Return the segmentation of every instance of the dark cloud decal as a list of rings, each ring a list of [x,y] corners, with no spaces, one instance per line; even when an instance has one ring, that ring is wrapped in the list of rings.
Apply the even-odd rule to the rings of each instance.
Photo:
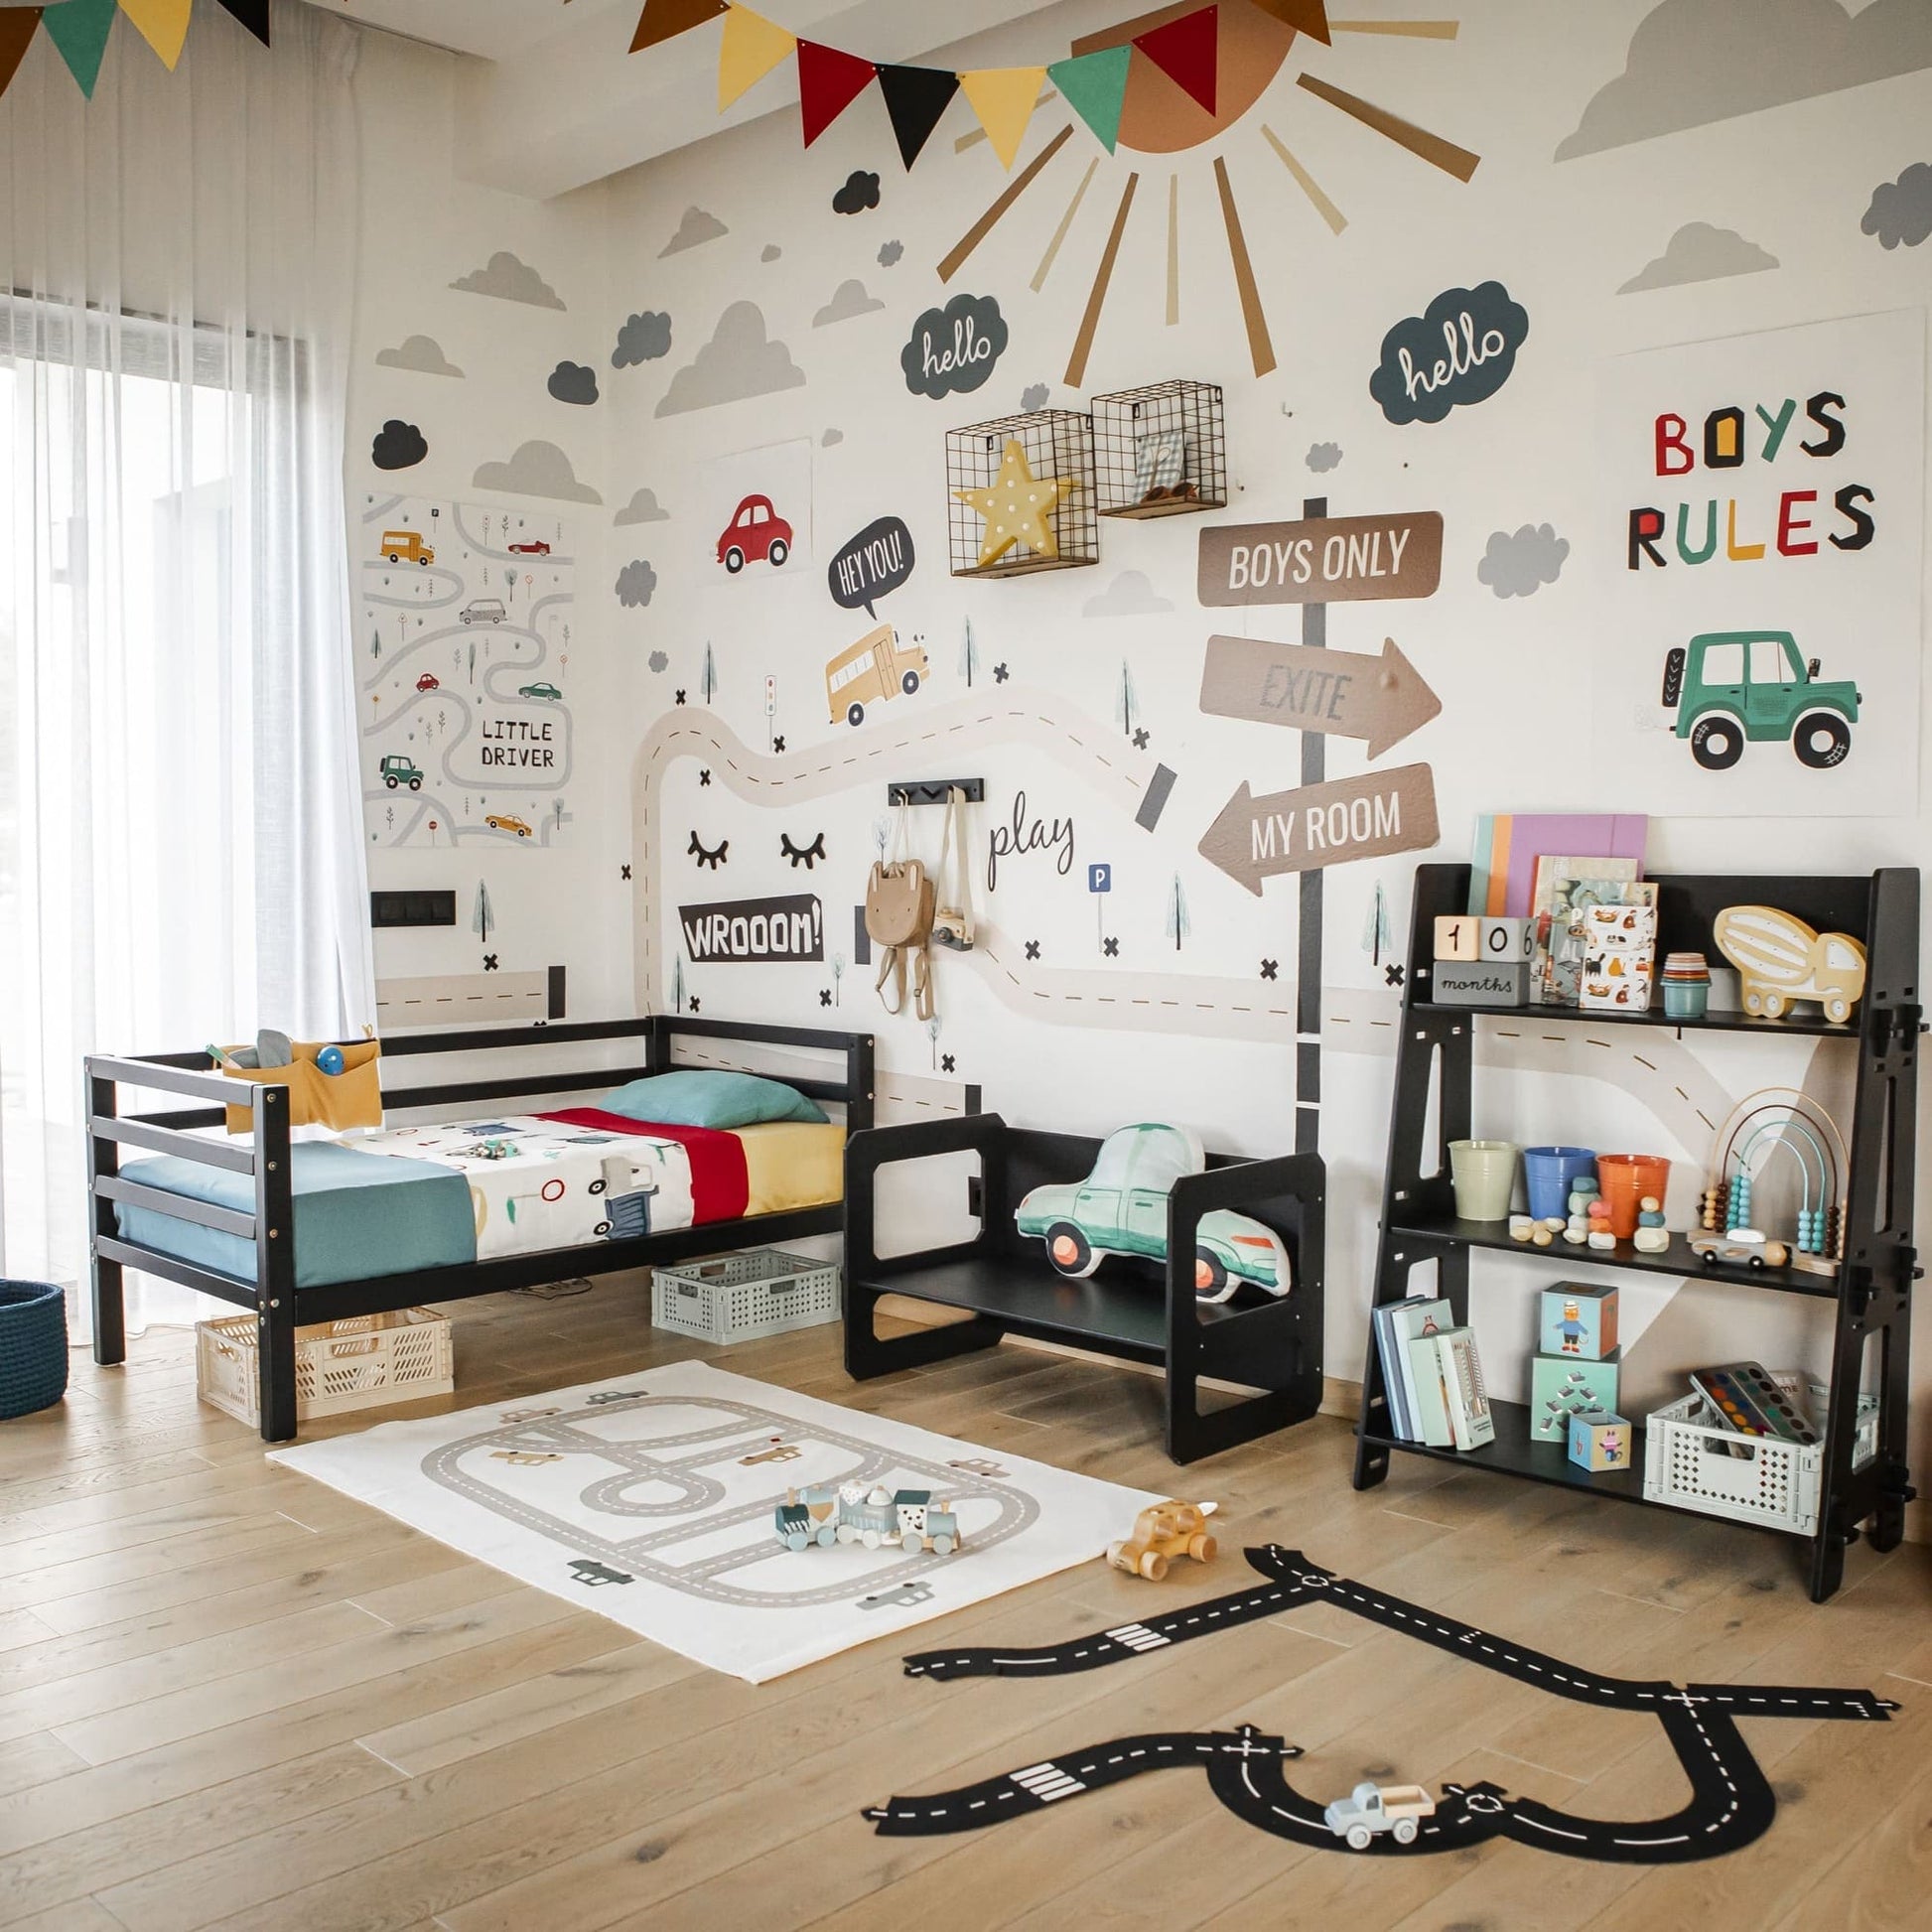
[[[387,471],[401,470],[420,464],[428,455],[427,441],[417,426],[397,419],[386,420],[372,442],[371,459],[377,469]]]
[[[598,402],[597,374],[591,367],[566,360],[558,363],[547,381],[548,393],[558,401],[575,405],[589,405]]]
[[[657,575],[647,560],[634,560],[621,567],[616,580],[616,593],[620,604],[625,608],[640,608],[648,606],[657,584]]]
[[[876,173],[856,169],[832,198],[832,207],[837,213],[849,215],[876,208],[880,202],[880,176]]]
[[[1442,422],[1452,408],[1481,402],[1496,393],[1513,370],[1515,354],[1529,334],[1528,314],[1497,281],[1486,281],[1474,289],[1452,288],[1436,297],[1422,316],[1408,316],[1388,331],[1368,389],[1390,423]]]
[[[612,357],[613,367],[620,368],[636,365],[666,355],[671,345],[671,318],[665,313],[646,312],[631,314],[620,329]]]
[[[1863,233],[1876,238],[1887,251],[1902,245],[1916,247],[1932,236],[1932,164],[1918,162],[1906,168],[1894,181],[1882,184],[1874,190],[1861,224]]]

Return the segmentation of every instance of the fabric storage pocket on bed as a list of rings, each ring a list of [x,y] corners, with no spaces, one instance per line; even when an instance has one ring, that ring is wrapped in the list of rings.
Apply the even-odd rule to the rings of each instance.
[[[471,1263],[476,1259],[475,1216],[464,1175],[428,1163],[365,1154],[330,1141],[297,1143],[291,1152],[298,1289]],[[256,1253],[250,1241],[121,1201],[115,1212],[121,1238],[252,1282]],[[122,1171],[124,1179],[248,1213],[254,1204],[253,1178],[171,1156],[130,1162]]]

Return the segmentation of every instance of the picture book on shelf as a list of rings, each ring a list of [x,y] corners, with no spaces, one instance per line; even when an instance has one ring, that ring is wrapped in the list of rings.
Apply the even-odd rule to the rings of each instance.
[[[1373,1318],[1393,1433],[1406,1441],[1424,1440],[1417,1419],[1416,1369],[1410,1351],[1410,1341],[1449,1323],[1449,1310],[1439,1297],[1432,1295],[1415,1297],[1374,1310]]]
[[[1632,878],[1642,871],[1648,821],[1644,815],[1574,814],[1503,814],[1478,818],[1471,858],[1470,896],[1467,910],[1476,916],[1530,916],[1537,861],[1547,853],[1591,853],[1635,862]]]
[[[1420,1440],[1432,1446],[1470,1449],[1493,1442],[1494,1429],[1472,1331],[1464,1325],[1430,1329],[1407,1344],[1414,1375]]]
[[[1541,855],[1536,862],[1531,907],[1532,937],[1530,992],[1533,1004],[1576,1006],[1580,1003],[1583,965],[1587,952],[1585,916],[1591,907],[1606,904],[1655,905],[1656,888],[1639,880],[1640,861],[1612,856],[1587,857]]]

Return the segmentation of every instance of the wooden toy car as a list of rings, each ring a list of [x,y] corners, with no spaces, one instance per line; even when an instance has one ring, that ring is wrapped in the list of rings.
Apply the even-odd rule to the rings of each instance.
[[[1416,1841],[1422,1819],[1435,1815],[1436,1801],[1423,1787],[1412,1785],[1380,1787],[1370,1781],[1357,1784],[1348,1798],[1333,1801],[1324,1808],[1323,1818],[1329,1829],[1356,1851],[1366,1850],[1375,1834],[1390,1832],[1398,1843],[1406,1845]]]
[[[1206,1532],[1206,1515],[1197,1505],[1170,1499],[1141,1510],[1130,1538],[1109,1545],[1106,1559],[1115,1568],[1159,1583],[1166,1577],[1172,1559],[1186,1557],[1203,1564],[1213,1560],[1217,1548],[1214,1538]]]

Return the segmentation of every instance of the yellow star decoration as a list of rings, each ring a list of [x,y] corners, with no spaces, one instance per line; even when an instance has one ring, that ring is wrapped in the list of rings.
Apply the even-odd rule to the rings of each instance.
[[[1055,506],[1078,485],[1078,480],[1062,478],[1036,479],[1032,472],[1022,443],[1010,439],[1006,444],[999,473],[990,487],[954,490],[955,496],[979,512],[987,520],[978,560],[981,569],[991,564],[1016,544],[1023,544],[1045,558],[1057,558],[1057,540],[1048,520]]]

